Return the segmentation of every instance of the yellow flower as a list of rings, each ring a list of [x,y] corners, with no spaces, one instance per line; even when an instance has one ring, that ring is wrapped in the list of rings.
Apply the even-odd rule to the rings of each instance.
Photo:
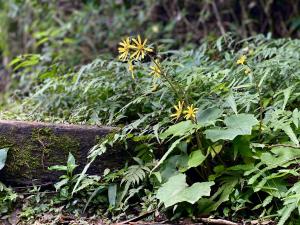
[[[140,35],[138,35],[137,39],[133,38],[132,41],[133,41],[135,45],[133,45],[130,47],[136,51],[131,55],[131,58],[135,58],[137,60],[142,59],[144,58],[146,53],[148,52],[152,52],[153,50],[150,48],[146,47],[147,39],[144,40],[144,43],[141,39]]]
[[[251,71],[251,69],[250,68],[246,68],[245,71],[244,71],[247,76]]]
[[[187,120],[190,119],[194,120],[196,117],[196,113],[198,109],[196,108],[194,108],[193,104],[189,106],[188,105],[187,110],[184,111],[184,114],[186,114],[185,117]]]
[[[132,64],[132,60],[128,61],[128,71],[131,72],[132,78],[135,79],[134,74],[134,65]]]
[[[173,107],[175,108],[176,112],[173,114],[171,114],[171,117],[174,117],[172,118],[178,120],[180,117],[182,113],[183,109],[184,101],[180,101],[179,100],[178,105],[174,105]]]
[[[132,46],[130,42],[130,38],[128,37],[124,39],[119,43],[120,47],[118,49],[120,56],[119,54],[119,59],[123,61],[125,61],[127,58],[129,54],[129,52]]]
[[[160,64],[158,60],[155,60],[155,62],[154,66],[150,66],[151,71],[150,74],[150,75],[154,75],[152,76],[159,78],[161,75],[161,68]]]
[[[239,64],[244,65],[245,62],[247,58],[245,55],[242,55],[237,61],[236,63]]]

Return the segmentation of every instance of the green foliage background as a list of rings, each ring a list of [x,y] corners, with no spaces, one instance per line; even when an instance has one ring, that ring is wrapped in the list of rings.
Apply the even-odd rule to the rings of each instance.
[[[163,213],[172,219],[187,216],[195,218],[211,215],[237,221],[249,221],[257,219],[276,221],[280,224],[299,224],[299,148],[300,42],[296,39],[283,38],[273,39],[269,31],[275,36],[298,36],[298,6],[289,1],[256,1],[228,1],[220,3],[213,1],[85,1],[48,1],[14,1],[1,2],[1,29],[0,42],[3,63],[10,74],[11,81],[1,103],[1,118],[100,125],[105,124],[119,126],[121,130],[101,141],[91,151],[86,169],[111,146],[126,145],[132,157],[122,169],[114,171],[108,169],[96,176],[87,175],[85,170],[80,174],[72,174],[76,165],[74,157],[70,155],[66,166],[59,165],[50,169],[66,171],[57,184],[55,197],[50,200],[36,188],[28,201],[30,206],[22,209],[22,216],[28,220],[58,204],[63,205],[63,209],[71,211],[75,208],[94,214],[98,213],[115,221],[129,218],[136,207],[141,212]],[[182,119],[172,122],[170,115],[179,99],[164,79],[155,79],[149,74],[150,58],[135,64],[135,80],[131,77],[126,64],[115,59],[117,44],[123,36],[132,36],[139,33],[151,40],[164,70],[168,75],[188,96],[190,101],[198,108],[197,123]],[[0,200],[4,203],[3,212],[7,213],[16,199],[15,192],[1,185]],[[237,65],[237,61],[243,54],[247,57],[245,65]],[[41,196],[44,207],[37,207]],[[267,35],[255,35],[261,32]],[[8,59],[10,66],[4,63]]]
[[[281,1],[265,0],[257,0],[239,1],[235,0],[221,1],[205,0],[197,1],[193,0],[185,1],[174,0],[146,1],[136,0],[132,1],[120,0],[103,0],[99,1],[91,0],[76,0],[72,1],[60,0],[41,1],[37,0],[9,0],[0,2],[1,31],[0,36],[0,50],[2,57],[7,57],[11,59],[20,54],[33,53],[40,53],[45,54],[52,59],[55,59],[72,66],[88,62],[93,59],[101,53],[110,55],[116,52],[116,46],[119,41],[120,37],[142,33],[152,40],[165,39],[165,44],[168,43],[175,47],[188,46],[192,43],[199,44],[203,39],[213,39],[225,32],[232,32],[237,36],[245,38],[251,35],[270,32],[276,37],[299,37],[299,3],[292,0]]]

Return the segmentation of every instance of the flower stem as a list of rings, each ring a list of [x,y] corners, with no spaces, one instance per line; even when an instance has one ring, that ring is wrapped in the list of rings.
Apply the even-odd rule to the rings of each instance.
[[[260,119],[259,124],[259,139],[261,139],[262,133],[263,116],[264,107],[263,106],[263,101],[260,86],[259,88],[259,84],[254,76],[253,77],[255,85],[255,87],[259,96],[259,104],[260,106],[259,111],[260,109],[259,116]]]
[[[168,76],[161,68],[161,67],[152,56],[151,58],[152,62],[159,68],[161,72],[161,76],[166,80],[172,89],[178,97],[181,100],[179,101],[185,100],[187,103],[188,105],[188,100],[185,94],[186,93],[181,93],[177,90],[182,90],[178,85],[174,85],[172,81]]]

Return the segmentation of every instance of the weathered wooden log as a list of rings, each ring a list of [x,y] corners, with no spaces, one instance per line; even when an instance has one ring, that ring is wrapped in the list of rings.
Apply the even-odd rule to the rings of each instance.
[[[116,128],[106,127],[57,124],[34,122],[6,121],[0,120],[0,148],[9,148],[8,155],[5,167],[0,173],[0,180],[6,182],[16,184],[39,184],[56,181],[58,177],[61,173],[47,170],[49,166],[58,165],[65,165],[70,151],[76,159],[76,164],[79,165],[78,171],[84,167],[87,162],[88,151],[94,146],[99,139],[117,130]],[[110,149],[96,160],[89,172],[95,174],[101,174],[105,168],[113,169],[121,166],[126,158],[126,152],[119,149]]]

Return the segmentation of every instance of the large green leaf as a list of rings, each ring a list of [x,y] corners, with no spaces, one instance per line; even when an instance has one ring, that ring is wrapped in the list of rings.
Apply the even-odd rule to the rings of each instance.
[[[188,168],[196,167],[202,164],[202,163],[206,158],[207,157],[203,155],[201,151],[202,150],[198,150],[191,152],[191,154],[189,155],[188,164]]]
[[[213,140],[211,141],[215,142],[219,140],[233,140],[236,136],[241,135],[251,135],[251,133],[252,127],[258,123],[258,120],[251,114],[237,114],[239,115],[234,115],[227,117],[224,121],[225,125],[226,124],[227,128],[215,128],[209,129],[204,132],[205,133],[207,138]]]
[[[173,176],[165,183],[158,189],[157,196],[156,196],[160,201],[164,203],[165,207],[169,207],[181,202],[188,202],[192,204],[196,203],[201,197],[210,195],[211,188],[210,187],[215,184],[213,183],[215,182],[201,182],[195,183],[191,186],[189,188],[186,182],[186,175],[184,174],[178,174],[174,176]]]
[[[8,148],[2,148],[4,149],[0,149],[0,170],[3,169],[3,168],[5,165],[6,160],[7,156]]]
[[[236,115],[233,115],[226,118],[225,118],[224,122],[227,126],[229,128],[238,129],[244,134],[251,134],[252,127],[257,124],[258,124],[258,120],[255,118],[253,114],[240,114]]]
[[[214,129],[210,129],[205,131],[204,133],[205,133],[207,138],[213,140],[211,141],[215,142],[219,140],[233,140],[236,136],[240,135],[240,134],[237,129],[226,129],[216,128]]]
[[[224,111],[216,107],[212,107],[204,110],[199,110],[197,113],[197,123],[201,125],[202,127],[205,126],[211,125],[215,123],[218,118],[222,115],[223,112]]]
[[[67,164],[67,168],[68,172],[72,173],[77,166],[76,164],[75,157],[69,152]]]
[[[163,139],[164,139],[172,135],[174,137],[179,136],[183,136],[189,133],[193,133],[193,132],[196,127],[196,125],[191,122],[193,121],[188,120],[187,121],[183,121],[169,127],[166,131],[161,134],[160,133],[160,138]]]

